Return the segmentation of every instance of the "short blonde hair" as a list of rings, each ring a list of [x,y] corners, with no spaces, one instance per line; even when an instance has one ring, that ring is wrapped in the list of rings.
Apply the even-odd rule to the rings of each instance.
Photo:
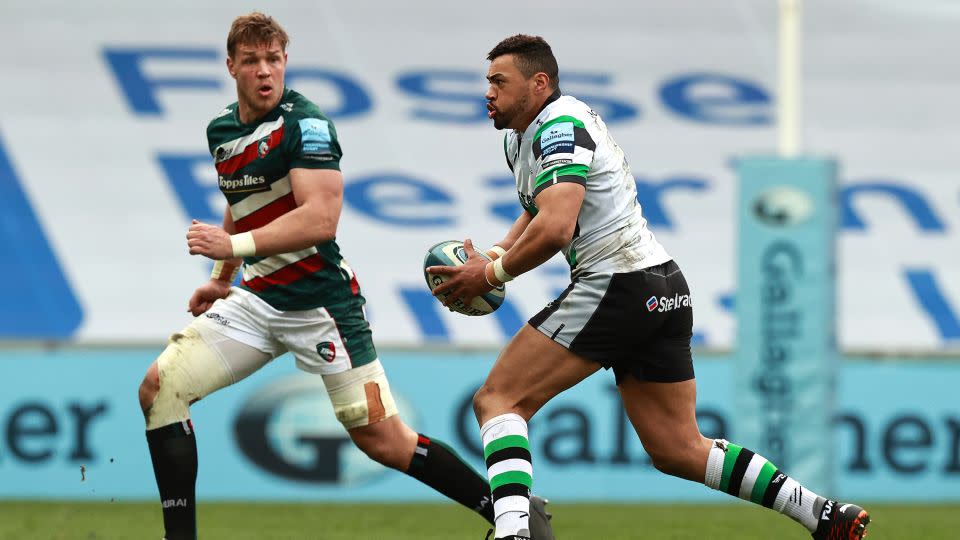
[[[238,16],[232,23],[227,40],[227,55],[233,59],[238,45],[255,45],[270,44],[276,40],[284,52],[289,41],[288,33],[271,17],[261,12],[252,12],[245,15]]]

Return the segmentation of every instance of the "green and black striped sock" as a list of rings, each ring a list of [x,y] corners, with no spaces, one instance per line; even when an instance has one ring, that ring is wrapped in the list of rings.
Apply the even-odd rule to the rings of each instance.
[[[791,518],[807,527],[811,532],[816,529],[819,510],[825,500],[813,492],[806,489],[795,480],[779,470],[775,465],[760,455],[722,439],[716,439],[711,449],[708,459],[704,484],[709,487],[774,510]]]
[[[488,475],[492,496],[496,526],[495,538],[500,538],[526,530],[529,535],[529,499],[532,486],[532,462],[526,422],[520,415],[510,413],[494,417],[481,426],[481,432]]]

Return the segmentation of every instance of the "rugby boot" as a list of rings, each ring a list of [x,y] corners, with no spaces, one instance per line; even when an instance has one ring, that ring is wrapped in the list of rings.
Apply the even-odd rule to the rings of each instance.
[[[812,533],[812,539],[817,540],[860,540],[866,536],[866,528],[870,521],[869,513],[857,505],[828,500],[824,504],[816,531]]]
[[[521,529],[514,535],[510,535],[502,537],[494,537],[493,540],[531,540],[530,531],[526,529]],[[494,533],[494,529],[490,529],[486,535],[485,540],[490,540],[492,534]]]
[[[530,514],[529,518],[530,536],[532,540],[555,540],[550,521],[553,514],[547,513],[545,506],[550,502],[546,499],[535,495],[530,496]]]

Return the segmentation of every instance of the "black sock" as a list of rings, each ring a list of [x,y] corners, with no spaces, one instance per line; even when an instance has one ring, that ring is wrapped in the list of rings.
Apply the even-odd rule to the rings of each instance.
[[[166,540],[197,540],[195,503],[195,488],[197,473],[197,448],[191,420],[184,421],[147,431],[146,435],[162,505]]]
[[[433,488],[449,498],[475,511],[490,523],[494,524],[494,513],[490,495],[490,488],[486,479],[478,474],[474,469],[464,462],[454,450],[441,441],[418,434],[418,441],[412,461],[406,473],[410,476]]]

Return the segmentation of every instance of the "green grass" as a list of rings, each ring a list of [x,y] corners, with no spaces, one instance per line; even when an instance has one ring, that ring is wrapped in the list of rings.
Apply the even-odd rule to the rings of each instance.
[[[464,509],[448,504],[273,504],[203,503],[199,511],[202,540],[270,540],[303,539],[338,540],[378,539],[403,540],[482,540],[487,528],[483,521]],[[742,540],[800,539],[809,538],[804,529],[787,518],[746,504],[720,505],[672,505],[551,504],[558,540],[603,539],[697,540],[708,539]],[[162,530],[159,505],[143,503],[0,502],[0,540],[160,540]],[[960,505],[901,505],[877,504],[868,506],[874,520],[870,528],[870,540],[932,540],[960,538]]]

